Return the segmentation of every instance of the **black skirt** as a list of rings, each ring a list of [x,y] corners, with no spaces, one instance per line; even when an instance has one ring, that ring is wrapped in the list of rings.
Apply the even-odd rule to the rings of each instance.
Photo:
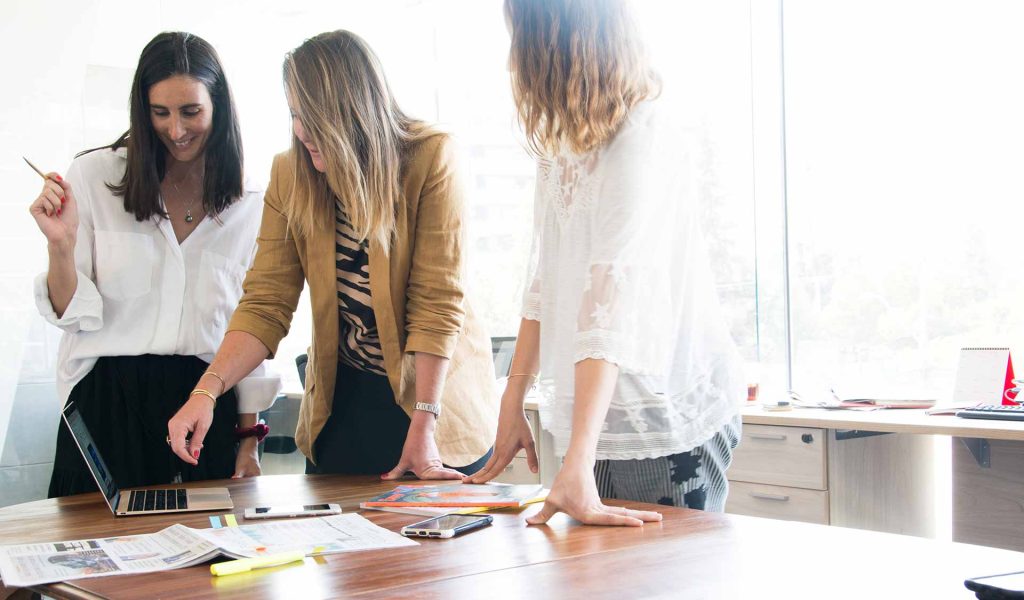
[[[336,382],[331,414],[314,443],[316,466],[307,460],[306,474],[384,474],[398,465],[411,420],[396,402],[387,377],[356,369],[339,362],[337,368]]]
[[[75,386],[70,395],[118,485],[122,487],[169,484],[174,482],[229,478],[234,472],[237,445],[234,431],[237,421],[237,397],[232,389],[218,397],[212,425],[204,440],[198,466],[191,466],[177,458],[166,443],[167,422],[185,402],[208,364],[195,356],[143,356],[101,357],[90,373]],[[55,459],[48,494],[51,498],[95,491],[97,487],[66,425],[62,422],[58,429]]]
[[[401,456],[411,420],[395,401],[393,392],[387,377],[354,368],[339,362],[331,414],[314,443],[314,448],[317,464],[306,461],[306,474],[385,474],[397,466]],[[461,466],[443,465],[468,474],[474,473],[485,465],[491,454],[489,451],[471,465]]]

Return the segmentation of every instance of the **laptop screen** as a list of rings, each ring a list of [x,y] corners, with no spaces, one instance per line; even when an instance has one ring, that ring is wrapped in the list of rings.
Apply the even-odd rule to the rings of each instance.
[[[508,376],[514,352],[516,339],[515,337],[495,337],[491,338],[492,344],[492,350],[495,369],[495,376],[498,378]]]
[[[64,419],[88,467],[110,506],[114,511],[118,489],[109,469],[103,460],[84,421],[72,402],[64,408],[63,415]]]

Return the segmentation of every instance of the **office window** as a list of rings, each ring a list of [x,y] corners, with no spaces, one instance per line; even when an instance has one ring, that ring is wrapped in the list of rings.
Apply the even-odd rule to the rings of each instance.
[[[750,377],[759,376],[753,366],[761,359],[759,345],[755,239],[753,112],[751,49],[753,23],[749,0],[734,0],[710,3],[695,0],[667,3],[648,0],[634,4],[639,25],[652,58],[663,80],[663,99],[685,122],[692,137],[692,160],[704,231],[721,302],[732,333],[751,369]],[[765,370],[777,370],[780,365],[764,365]]]
[[[492,336],[513,336],[517,331],[525,265],[529,250],[534,190],[534,161],[527,153],[513,107],[507,69],[508,40],[500,1],[430,1],[370,5],[355,13],[338,9],[336,26],[350,28],[364,36],[380,56],[399,102],[412,114],[436,122],[456,136],[461,150],[461,176],[467,196],[469,298]],[[692,135],[702,216],[723,305],[733,334],[751,365],[759,360],[755,267],[750,42],[749,0],[733,0],[712,5],[694,0],[669,4],[647,0],[635,3],[638,22],[665,84],[664,100],[677,110]],[[311,326],[307,309],[299,309],[293,331],[282,344],[278,367],[287,379],[293,378],[292,356],[305,351]],[[297,22],[323,17],[323,6],[291,5],[286,13]],[[780,361],[770,368],[780,374]]]
[[[1024,335],[1024,312],[1019,310],[1024,262],[1018,230],[1024,216],[1022,168],[1024,161],[1024,81],[1017,75],[1024,67],[1024,6],[1013,1],[951,2],[785,0],[784,5],[786,132],[793,366],[793,384],[798,391],[834,388],[842,394],[886,394],[948,398],[953,386],[958,350],[962,345],[1019,345]]]
[[[515,119],[507,72],[508,39],[500,0],[393,0],[378,2],[296,0],[284,4],[204,3],[187,0],[175,11],[162,10],[160,3],[102,0],[85,7],[68,7],[67,19],[87,19],[95,26],[75,29],[62,47],[51,47],[38,56],[40,68],[25,71],[24,81],[36,86],[30,94],[4,103],[11,114],[40,114],[31,127],[12,122],[0,132],[24,141],[22,150],[49,168],[63,169],[77,150],[110,142],[126,127],[128,88],[140,49],[159,30],[190,30],[212,42],[223,59],[238,104],[245,146],[247,176],[266,185],[272,156],[288,148],[290,132],[280,73],[283,54],[319,31],[346,28],[361,34],[379,54],[399,102],[412,114],[437,123],[455,135],[462,150],[462,176],[468,199],[470,293],[492,336],[515,335],[531,223],[534,169]],[[709,3],[692,0],[675,3],[640,0],[634,3],[640,24],[665,83],[665,97],[688,124],[694,137],[706,228],[721,293],[734,334],[750,362],[758,359],[754,270],[750,66],[749,0]],[[311,321],[304,295],[288,336],[279,349],[277,363],[289,389],[298,388],[298,378],[292,361],[310,345]],[[23,289],[32,275],[46,267],[43,249],[31,221],[19,212],[10,225],[10,238],[37,250],[16,275]],[[16,13],[26,31],[41,30],[48,10],[45,4],[33,9],[24,4]],[[32,197],[35,181],[18,177],[17,197]],[[18,307],[21,315],[35,314],[28,298]],[[244,14],[245,27],[238,27],[239,14]]]

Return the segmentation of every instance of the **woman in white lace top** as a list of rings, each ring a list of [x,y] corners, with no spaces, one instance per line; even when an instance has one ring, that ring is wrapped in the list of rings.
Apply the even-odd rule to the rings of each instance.
[[[536,378],[542,394],[541,424],[554,435],[556,454],[566,457],[543,510],[529,521],[540,524],[560,510],[587,524],[636,525],[661,518],[658,513],[605,506],[599,498],[614,498],[721,511],[728,490],[725,472],[738,439],[740,407],[746,397],[740,358],[721,315],[700,230],[686,132],[673,122],[667,106],[656,100],[660,84],[648,66],[622,0],[506,0],[505,9],[512,39],[510,70],[520,117],[538,160],[533,252],[516,352],[502,406],[494,454],[485,468],[468,479],[477,483],[497,476],[522,447],[536,471],[534,441],[522,410],[525,393]]]

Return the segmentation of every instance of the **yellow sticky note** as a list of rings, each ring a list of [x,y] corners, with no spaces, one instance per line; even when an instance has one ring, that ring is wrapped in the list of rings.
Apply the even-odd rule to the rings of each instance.
[[[238,525],[234,514],[225,514],[224,517],[225,522],[228,527],[237,527]]]

